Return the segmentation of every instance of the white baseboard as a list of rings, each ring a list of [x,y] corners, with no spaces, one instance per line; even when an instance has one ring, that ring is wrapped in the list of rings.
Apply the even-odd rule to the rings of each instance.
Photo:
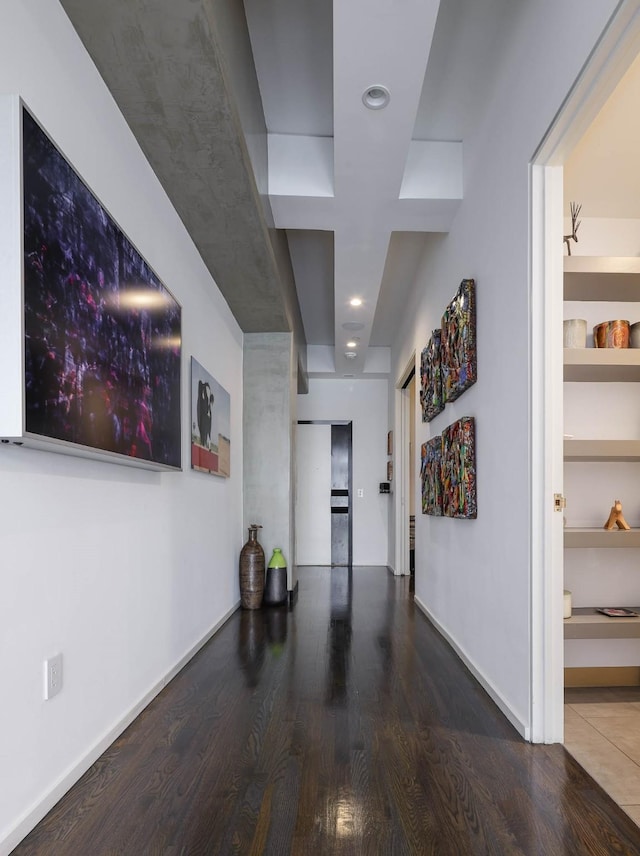
[[[491,683],[467,654],[457,643],[431,613],[424,603],[415,595],[414,602],[451,646],[464,664],[520,735],[526,740],[530,741],[530,726],[523,722],[500,693]]]
[[[36,804],[26,811],[5,837],[0,840],[0,856],[8,856],[91,766],[124,731],[144,709],[213,636],[240,606],[239,599],[218,622],[110,729],[101,737],[79,761],[74,764],[63,774],[49,791]]]

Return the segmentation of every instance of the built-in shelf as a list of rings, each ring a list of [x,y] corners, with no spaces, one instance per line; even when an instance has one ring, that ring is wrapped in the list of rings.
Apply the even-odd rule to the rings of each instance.
[[[577,348],[575,349],[564,349],[564,381],[575,382],[640,382],[640,348],[615,349]]]
[[[618,638],[631,638],[640,637],[640,617],[620,618],[611,618],[598,612],[593,608],[574,608],[571,617],[564,620],[564,639],[595,639]],[[640,607],[629,607],[635,611],[640,611]]]
[[[640,547],[640,529],[620,530],[616,527],[612,530],[606,530],[602,527],[598,528],[582,528],[570,527],[564,529],[564,547],[569,548],[627,548]]]
[[[640,440],[599,440],[577,439],[564,439],[564,462],[640,462]]]
[[[640,258],[568,256],[564,258],[564,300],[581,302],[598,301],[614,303],[638,303],[639,307],[628,307],[624,314],[607,316],[628,318],[634,323],[640,313]],[[578,348],[564,350],[564,382],[628,383],[640,383],[640,348],[614,349]],[[596,640],[640,638],[640,617],[612,618],[597,612],[595,608],[573,608],[571,617],[564,620],[564,638],[570,640],[592,639]],[[640,462],[640,440],[600,440],[564,438],[564,463],[583,462]],[[564,547],[569,548],[640,548],[640,528],[628,530],[606,530],[602,527],[586,528],[564,528]],[[600,592],[604,594],[602,606],[627,605],[606,603],[607,582],[603,575]],[[603,523],[608,510],[607,506],[603,511]],[[632,607],[636,611],[640,612],[640,608]]]
[[[640,301],[640,257],[607,257],[565,256],[564,261],[564,299],[579,301],[602,301],[631,302]]]

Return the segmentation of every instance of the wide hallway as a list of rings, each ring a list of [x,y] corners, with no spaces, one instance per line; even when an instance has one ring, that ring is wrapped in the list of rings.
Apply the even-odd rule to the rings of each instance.
[[[340,854],[466,856],[472,854],[570,856],[640,853],[640,830],[561,747],[525,744],[413,602],[410,577],[394,577],[383,567],[331,568],[300,568],[299,598],[293,607],[237,612],[13,853],[17,856],[192,856]]]

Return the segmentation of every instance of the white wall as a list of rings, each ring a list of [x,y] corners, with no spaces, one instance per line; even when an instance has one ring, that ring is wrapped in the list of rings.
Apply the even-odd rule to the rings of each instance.
[[[511,10],[510,31],[496,60],[499,70],[474,133],[464,142],[464,199],[449,235],[431,244],[419,268],[416,285],[393,348],[393,379],[398,378],[412,352],[421,353],[433,328],[439,327],[442,311],[464,276],[477,279],[478,382],[429,424],[417,423],[417,446],[463,415],[476,417],[478,517],[474,522],[416,515],[416,597],[438,623],[523,734],[530,733],[530,539],[530,503],[529,420],[543,416],[530,413],[529,162],[616,4],[612,1],[586,5],[576,0],[558,4],[550,0],[534,0]]]
[[[160,473],[12,447],[0,447],[0,536],[1,552],[0,643],[3,689],[0,713],[0,853],[7,854],[61,791],[69,785],[127,715],[238,602],[237,561],[243,533],[241,500],[242,460],[241,400],[242,336],[225,303],[58,3],[50,0],[3,3],[0,12],[0,93],[19,93],[183,307],[182,425],[184,473]],[[193,354],[231,394],[232,479],[219,479],[189,470],[189,356]],[[60,651],[64,658],[64,689],[57,698],[44,703],[42,689],[43,660]]]
[[[640,219],[631,218],[580,217],[581,224],[578,230],[578,243],[571,242],[571,251],[573,256],[640,256]],[[571,234],[571,219],[566,217],[564,227],[564,234]]]
[[[388,512],[389,496],[379,494],[379,483],[386,480],[386,456],[388,405],[388,386],[386,380],[337,380],[309,379],[309,394],[298,396],[297,418],[302,421],[315,420],[352,421],[353,513],[353,565],[386,565],[388,556]],[[363,490],[363,497],[357,497],[358,488]]]
[[[640,118],[637,107],[640,96],[640,56],[631,65],[573,150],[564,165],[565,212],[569,214],[569,202],[574,201],[582,204],[581,218],[604,218],[637,219],[640,215],[640,171],[638,167],[638,150],[640,143]],[[584,222],[578,233],[578,248],[586,236]]]

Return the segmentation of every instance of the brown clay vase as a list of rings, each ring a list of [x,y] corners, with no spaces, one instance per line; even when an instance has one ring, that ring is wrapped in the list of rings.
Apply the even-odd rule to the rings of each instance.
[[[246,609],[259,609],[262,603],[265,583],[265,557],[263,549],[257,539],[258,528],[263,528],[257,524],[251,524],[248,529],[249,537],[242,549],[240,554],[239,567],[241,606]]]

